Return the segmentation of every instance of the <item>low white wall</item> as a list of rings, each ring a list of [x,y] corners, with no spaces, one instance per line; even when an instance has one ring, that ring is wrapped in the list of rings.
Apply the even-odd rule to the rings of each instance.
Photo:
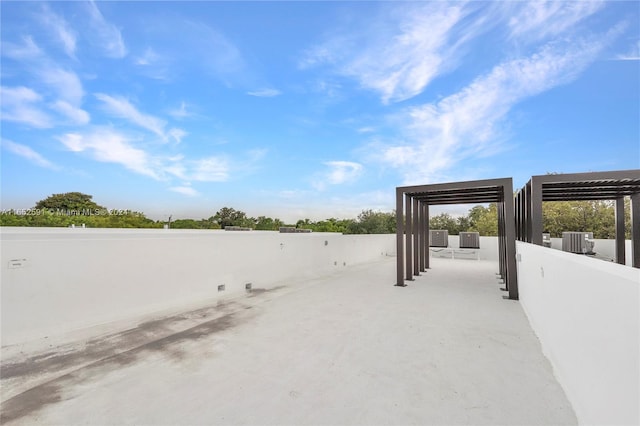
[[[62,228],[6,228],[0,228],[2,346],[8,345],[141,315],[244,291],[246,283],[252,283],[253,288],[267,288],[285,280],[308,278],[336,271],[348,265],[372,261],[395,253],[395,235],[344,235],[333,233],[287,234],[262,231],[133,230]],[[219,293],[217,287],[223,283],[226,287],[225,293]]]
[[[480,236],[480,241],[479,258],[482,260],[487,260],[498,261],[498,237]],[[459,249],[459,235],[448,235],[448,249]],[[445,257],[449,256],[446,251],[438,252],[439,248],[433,246],[432,251],[432,255],[442,256]],[[475,258],[473,253],[469,253],[468,259]],[[473,249],[461,249],[464,250],[473,251]]]
[[[542,347],[569,399],[581,424],[640,424],[640,408],[640,270],[625,266],[521,242],[517,242],[518,262],[518,277],[520,300],[533,328],[540,340]]]

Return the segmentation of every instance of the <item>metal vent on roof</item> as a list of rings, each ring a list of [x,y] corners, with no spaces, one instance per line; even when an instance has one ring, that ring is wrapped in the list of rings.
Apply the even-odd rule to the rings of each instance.
[[[459,235],[459,248],[469,248],[478,249],[480,248],[479,237],[479,232],[461,232]]]
[[[593,240],[593,232],[562,232],[562,250],[568,252],[582,254],[594,254],[593,250],[595,243]]]
[[[448,247],[448,230],[430,230],[430,247]]]

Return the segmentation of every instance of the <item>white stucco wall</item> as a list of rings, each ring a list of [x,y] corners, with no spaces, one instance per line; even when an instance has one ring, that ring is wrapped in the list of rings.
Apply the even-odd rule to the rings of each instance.
[[[529,244],[517,242],[520,301],[558,378],[575,410],[581,424],[640,424],[640,270],[626,266]]]
[[[498,261],[498,237],[492,237],[480,236],[480,248],[477,253],[481,260],[487,260]],[[448,235],[448,249],[459,250],[459,235]],[[471,259],[476,257],[475,249],[462,249],[457,257],[462,258],[467,258]],[[446,251],[440,253],[439,248],[435,247],[432,250],[432,255],[440,257],[447,257],[451,255]],[[468,254],[463,253],[466,250]]]
[[[47,228],[0,228],[2,346],[137,316],[177,306],[209,300],[245,291],[245,283],[252,283],[253,288],[268,288],[284,281],[307,278],[338,271],[348,265],[372,261],[395,253],[395,235],[344,235],[333,233],[288,234],[254,231],[138,230]],[[217,291],[222,283],[227,288],[222,294]]]

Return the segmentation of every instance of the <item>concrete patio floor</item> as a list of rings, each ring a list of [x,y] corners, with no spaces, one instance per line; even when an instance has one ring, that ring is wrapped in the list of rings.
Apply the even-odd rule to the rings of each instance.
[[[577,424],[574,412],[550,367],[518,301],[505,300],[496,276],[497,262],[433,258],[431,269],[403,288],[395,287],[395,257],[378,262],[344,268],[338,273],[303,282],[284,282],[276,288],[226,299],[210,306],[186,307],[182,313],[160,318],[146,318],[105,334],[103,329],[89,340],[61,345],[44,343],[2,349],[2,423],[7,425],[74,424],[106,425],[315,424],[405,424]]]

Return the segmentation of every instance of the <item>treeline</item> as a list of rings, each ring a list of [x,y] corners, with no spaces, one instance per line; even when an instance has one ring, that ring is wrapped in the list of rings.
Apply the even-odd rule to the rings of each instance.
[[[615,203],[611,201],[556,201],[543,203],[543,231],[550,233],[551,237],[562,237],[562,232],[566,231],[587,232],[593,232],[594,238],[601,239],[615,239]],[[496,204],[492,203],[487,206],[474,206],[466,216],[453,217],[446,213],[441,214],[430,218],[430,229],[447,229],[451,235],[455,235],[465,231],[475,231],[484,236],[497,236],[498,213]],[[627,196],[625,200],[625,232],[627,240],[631,238],[630,199]]]
[[[270,230],[275,231],[284,226],[309,229],[315,232],[335,232],[347,234],[383,234],[396,232],[396,221],[395,212],[363,211],[354,219],[339,219],[333,218],[317,221],[302,219],[293,224],[286,224],[280,219],[263,216],[249,217],[245,212],[225,206],[208,219],[179,219],[171,221],[155,221],[146,217],[143,213],[129,210],[110,210],[95,203],[90,195],[74,192],[55,194],[40,201],[32,208],[20,211],[12,210],[0,212],[0,226],[67,227],[74,225],[95,228],[161,228],[168,226],[173,229],[222,229],[228,226],[237,226],[260,230]],[[563,231],[594,232],[594,238],[610,239],[615,238],[615,204],[610,201],[561,201],[543,203],[543,229],[554,237],[561,237]],[[446,229],[451,236],[467,231],[475,231],[484,236],[496,236],[498,219],[497,205],[493,203],[486,206],[479,205],[471,208],[468,214],[455,217],[446,213],[430,217],[430,229]],[[630,201],[627,197],[625,201],[626,238],[630,238]]]

